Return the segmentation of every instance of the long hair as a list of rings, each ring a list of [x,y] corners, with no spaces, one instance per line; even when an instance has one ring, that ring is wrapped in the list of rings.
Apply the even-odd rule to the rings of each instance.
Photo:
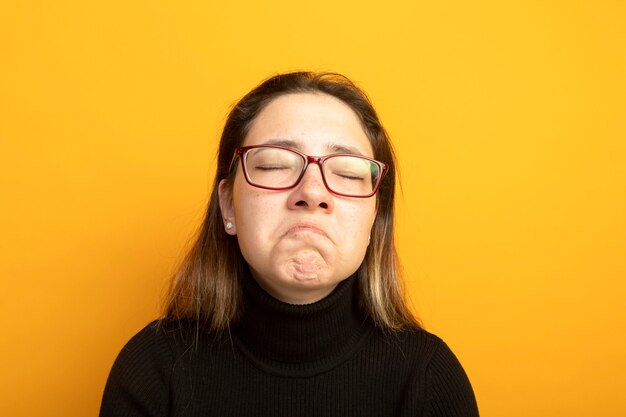
[[[387,164],[389,169],[377,193],[377,213],[372,229],[370,242],[364,259],[357,271],[357,285],[361,307],[380,328],[387,330],[398,330],[407,325],[420,325],[405,303],[394,237],[395,158],[390,140],[366,94],[347,78],[339,74],[331,73],[295,72],[273,76],[266,80],[247,94],[233,107],[228,116],[220,139],[217,168],[207,211],[197,237],[173,278],[165,304],[163,320],[193,320],[202,323],[205,328],[212,331],[224,330],[237,321],[241,306],[241,280],[246,273],[244,260],[235,236],[230,236],[224,231],[218,196],[218,185],[224,178],[231,186],[236,170],[231,170],[230,166],[235,149],[242,145],[251,125],[260,112],[273,100],[282,95],[301,93],[318,93],[333,96],[348,105],[357,115],[372,146],[374,158]]]

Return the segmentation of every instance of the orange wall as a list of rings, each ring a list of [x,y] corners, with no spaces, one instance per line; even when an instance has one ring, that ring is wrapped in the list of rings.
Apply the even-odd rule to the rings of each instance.
[[[321,0],[317,2],[270,1],[231,6],[227,2],[83,1],[60,0],[53,2],[3,2],[0,8],[0,292],[0,416],[95,416],[108,370],[124,341],[155,316],[169,276],[201,216],[207,197],[218,133],[229,105],[263,78],[274,72],[297,69],[335,70],[351,76],[369,92],[396,143],[402,171],[403,196],[398,201],[399,244],[405,264],[410,295],[427,328],[447,339],[471,376],[483,416],[527,416],[612,417],[626,414],[626,313],[623,301],[626,285],[626,6],[620,1],[413,1],[373,4]]]

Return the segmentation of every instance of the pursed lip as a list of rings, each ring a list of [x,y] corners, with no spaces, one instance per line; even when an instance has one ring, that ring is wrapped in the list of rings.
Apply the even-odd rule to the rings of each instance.
[[[293,234],[301,232],[309,232],[321,235],[327,237],[327,233],[321,228],[316,224],[308,222],[297,222],[289,227],[286,232],[285,235]]]

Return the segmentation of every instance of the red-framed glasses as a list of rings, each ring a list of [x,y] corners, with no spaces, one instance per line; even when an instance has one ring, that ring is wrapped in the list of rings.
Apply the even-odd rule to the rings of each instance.
[[[360,198],[365,198],[373,196],[379,188],[382,179],[389,168],[386,164],[367,157],[355,154],[333,154],[320,157],[307,155],[291,148],[275,145],[256,145],[235,148],[231,167],[235,163],[235,159],[239,157],[245,179],[250,185],[260,188],[271,190],[285,190],[295,187],[301,181],[308,166],[312,163],[318,165],[325,186],[332,193],[340,196]]]

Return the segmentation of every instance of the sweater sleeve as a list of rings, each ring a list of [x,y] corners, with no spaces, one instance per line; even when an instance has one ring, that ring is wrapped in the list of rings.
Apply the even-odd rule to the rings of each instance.
[[[172,366],[172,356],[169,344],[154,321],[138,333],[122,349],[114,363],[108,378],[101,404],[100,417],[149,417],[166,416],[169,406],[169,383]]]
[[[425,416],[430,417],[478,417],[479,413],[474,393],[467,375],[456,357],[446,344],[442,340],[431,360],[427,374],[430,383]]]

